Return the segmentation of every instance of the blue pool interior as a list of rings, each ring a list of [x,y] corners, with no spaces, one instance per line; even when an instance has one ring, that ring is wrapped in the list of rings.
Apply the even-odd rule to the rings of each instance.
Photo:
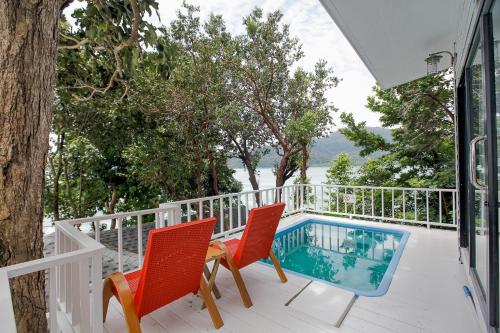
[[[323,281],[351,291],[358,295],[367,296],[381,296],[387,292],[394,273],[407,240],[409,236],[409,232],[397,230],[370,227],[319,220],[310,219],[298,223],[276,233],[273,249],[284,269],[311,279]]]

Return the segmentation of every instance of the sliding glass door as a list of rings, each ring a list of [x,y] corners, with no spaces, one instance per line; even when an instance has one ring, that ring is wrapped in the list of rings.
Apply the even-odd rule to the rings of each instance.
[[[470,179],[471,193],[474,193],[473,218],[471,229],[473,238],[470,243],[474,246],[474,263],[473,268],[478,279],[481,292],[485,297],[487,282],[487,249],[488,225],[487,196],[487,166],[486,147],[487,143],[486,126],[485,95],[485,90],[483,70],[483,54],[480,40],[471,58],[469,87],[470,91],[470,120],[473,125],[469,128],[472,132],[470,144]]]
[[[496,112],[496,125],[497,129],[500,129],[500,54],[500,1],[497,0],[494,4],[491,11],[492,22],[493,40],[492,42],[494,63],[493,67],[494,73],[494,92]],[[496,237],[498,241],[497,243],[496,264],[498,267],[498,259],[500,256],[498,245],[500,242],[500,233],[498,233],[498,220],[497,222],[497,235],[492,235],[492,237]],[[500,159],[500,143],[498,139],[500,131],[497,131],[497,166]],[[498,303],[500,299],[500,288],[497,287],[500,285],[499,277],[497,276],[497,286],[496,295],[497,299],[496,302]],[[498,307],[497,307],[495,316],[497,317],[497,325],[499,322],[500,316]],[[497,181],[500,181],[500,177],[499,176]],[[500,183],[497,187],[500,188]]]
[[[463,145],[459,152],[466,155],[464,163],[468,165],[467,170],[459,171],[467,174],[465,183],[466,213],[461,217],[467,220],[468,242],[461,242],[468,245],[471,275],[476,293],[476,302],[484,316],[490,332],[498,332],[499,318],[500,281],[499,276],[499,235],[498,231],[499,209],[499,151],[498,133],[500,133],[500,117],[497,112],[500,108],[500,0],[497,0],[484,10],[478,25],[475,41],[471,48],[465,73],[465,85],[466,97],[462,112],[465,111],[465,124],[466,132],[461,139],[468,143],[465,149]]]

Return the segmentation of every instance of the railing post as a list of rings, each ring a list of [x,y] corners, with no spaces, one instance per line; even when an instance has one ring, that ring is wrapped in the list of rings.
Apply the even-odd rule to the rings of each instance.
[[[159,214],[159,224],[160,228],[164,228],[165,226],[165,214],[166,213],[162,212],[157,213]]]
[[[138,247],[138,268],[142,268],[143,260],[143,252],[142,245],[143,247],[142,230],[142,223],[143,217],[142,215],[138,215],[137,220],[137,227]],[[170,222],[170,217],[169,220],[168,222]]]
[[[0,312],[0,319],[2,327],[2,331],[7,332],[17,332],[14,310],[11,299],[11,294],[8,274],[5,268],[0,268],[0,299],[5,306],[1,308],[4,310]]]
[[[343,197],[344,205],[344,213],[346,214],[348,213],[347,206],[347,202],[345,200],[345,196],[347,193],[347,186],[344,186],[344,199]],[[352,216],[349,217],[352,218]]]
[[[219,211],[220,215],[219,218],[220,232],[224,232],[224,202],[223,198],[219,198]]]
[[[305,209],[304,208],[304,189],[305,185],[301,184],[303,185],[300,185],[300,211],[303,213]]]
[[[118,227],[118,253],[118,270],[119,272],[123,272],[123,233],[122,223],[123,219],[118,217],[117,221]]]
[[[392,217],[394,220],[395,216],[395,209],[394,204],[395,198],[394,193],[394,189],[392,189],[391,194],[392,201],[391,202]]]
[[[92,266],[91,267],[91,280],[92,278],[91,293],[93,298],[93,302],[91,318],[93,324],[92,331],[96,333],[102,333],[103,329],[102,294],[102,251],[100,253],[93,255],[91,259]]]
[[[314,211],[317,211],[317,186],[315,185],[313,185],[314,191]]]
[[[155,213],[155,229],[158,229],[160,227],[159,218],[159,213],[157,213],[159,212]]]
[[[371,215],[372,217],[375,216],[374,198],[374,190],[375,189],[371,188]]]
[[[167,226],[171,226],[179,224],[182,222],[182,215],[181,206],[180,204],[172,203],[166,203],[164,204],[160,204],[160,208],[164,211],[156,214],[160,214],[164,215],[166,211],[168,215],[167,218]],[[189,207],[189,203],[187,206]]]
[[[239,193],[237,196],[237,209],[238,227],[241,227],[241,196]]]
[[[438,191],[439,197],[439,222],[441,225],[442,221],[442,192],[440,191]]]
[[[57,275],[56,270],[57,266],[49,268],[49,288],[48,292],[49,296],[49,324],[50,332],[57,332],[57,326],[58,328],[57,319],[57,282],[56,277]],[[8,282],[7,280],[7,285],[9,285]]]
[[[384,192],[384,188],[382,188],[381,191],[381,216],[384,217],[385,217],[385,207]]]
[[[403,212],[403,220],[406,220],[406,198],[405,196],[406,192],[403,188],[402,194],[402,198],[403,206],[402,204]]]
[[[231,196],[228,197],[229,203],[228,211],[229,213],[229,229],[232,229],[233,227],[233,205],[232,201],[233,197]]]
[[[414,194],[414,207],[415,215],[414,220],[417,221],[418,221],[418,217],[417,202],[417,192],[415,189]]]
[[[96,221],[94,222],[95,232],[95,240],[98,242],[100,242],[100,221]]]
[[[452,194],[452,217],[453,225],[456,225],[456,190],[455,190],[451,192]]]
[[[246,196],[245,205],[245,224],[248,219],[249,207],[249,196],[247,192]]]
[[[429,192],[427,189],[426,194],[426,217],[427,225],[427,229],[430,229],[430,219],[429,202]]]

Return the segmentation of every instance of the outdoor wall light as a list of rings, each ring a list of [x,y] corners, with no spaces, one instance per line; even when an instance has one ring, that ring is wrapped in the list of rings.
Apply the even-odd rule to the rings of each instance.
[[[438,65],[440,61],[443,56],[439,54],[445,53],[449,55],[450,55],[451,61],[451,66],[455,65],[454,64],[455,58],[453,54],[451,52],[447,51],[441,51],[439,52],[432,53],[425,59],[427,66],[427,75],[430,75],[435,74],[439,72],[438,67]]]

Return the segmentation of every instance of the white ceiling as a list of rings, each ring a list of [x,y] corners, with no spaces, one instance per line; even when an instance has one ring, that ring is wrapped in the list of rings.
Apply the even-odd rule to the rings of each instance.
[[[464,15],[476,0],[320,0],[323,5],[354,48],[382,88],[389,88],[424,76],[428,73],[425,60],[430,53],[441,51],[461,51],[466,38],[460,37],[463,33]],[[450,66],[451,61],[449,55],[443,55],[439,68],[444,69]]]

